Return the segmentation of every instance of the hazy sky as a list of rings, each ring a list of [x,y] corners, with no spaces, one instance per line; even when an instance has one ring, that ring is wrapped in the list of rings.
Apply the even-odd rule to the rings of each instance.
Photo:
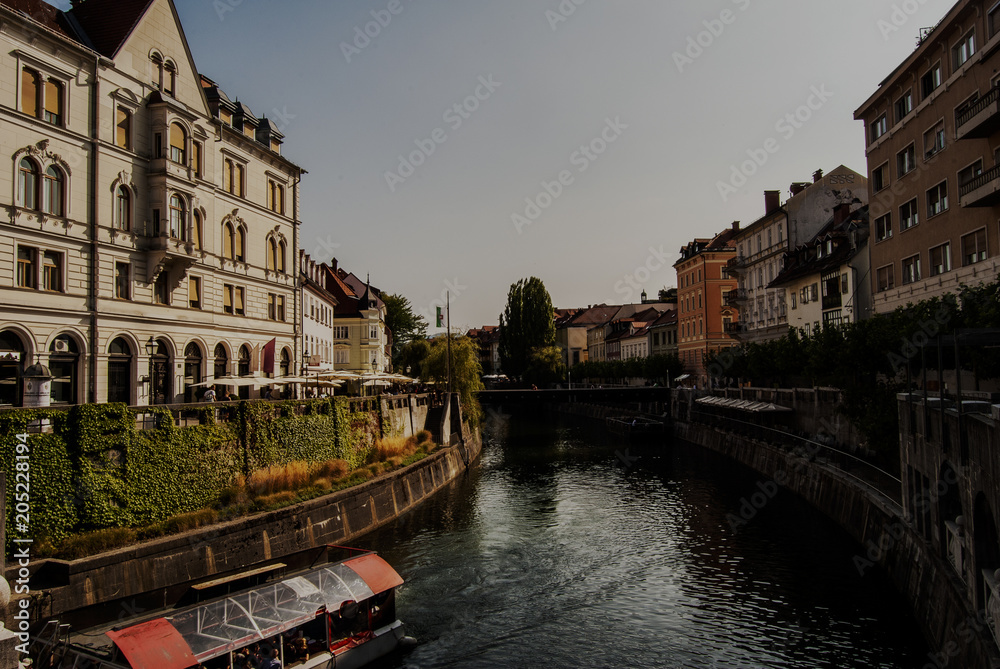
[[[402,0],[175,0],[197,67],[230,94],[284,127],[284,155],[307,170],[302,192],[302,247],[321,261],[335,254],[343,266],[388,291],[407,295],[418,311],[428,313],[450,288],[453,328],[496,323],[511,282],[534,274],[543,280],[557,307],[638,300],[637,282],[650,292],[676,285],[675,263],[679,248],[692,238],[710,236],[735,220],[748,224],[763,215],[763,190],[780,189],[786,198],[790,184],[843,164],[865,174],[864,129],[852,113],[914,47],[920,28],[937,24],[954,0]],[[753,154],[763,164],[731,189],[719,190]]]

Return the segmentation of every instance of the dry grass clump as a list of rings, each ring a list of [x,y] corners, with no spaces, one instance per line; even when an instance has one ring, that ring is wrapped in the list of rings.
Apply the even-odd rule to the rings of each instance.
[[[277,492],[296,490],[306,486],[311,482],[309,463],[301,462],[292,462],[287,464],[271,466],[253,473],[246,483],[246,487],[259,497],[273,494]]]
[[[366,460],[369,464],[386,461],[396,457],[404,457],[412,454],[417,451],[418,445],[415,437],[384,437],[376,442],[374,446],[368,454]]]
[[[336,481],[343,478],[349,474],[351,468],[348,462],[342,459],[335,459],[321,463],[316,470],[316,476]]]

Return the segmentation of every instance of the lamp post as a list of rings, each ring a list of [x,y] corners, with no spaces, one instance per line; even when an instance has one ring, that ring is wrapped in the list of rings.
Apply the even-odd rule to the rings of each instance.
[[[307,378],[309,355],[308,349],[303,349],[303,359],[302,370],[303,376]],[[306,381],[306,392],[308,389],[308,384]]]
[[[155,404],[155,390],[154,371],[153,356],[157,348],[156,343],[151,335],[145,345],[145,350],[147,354],[148,362],[149,396],[149,404],[151,405]]]

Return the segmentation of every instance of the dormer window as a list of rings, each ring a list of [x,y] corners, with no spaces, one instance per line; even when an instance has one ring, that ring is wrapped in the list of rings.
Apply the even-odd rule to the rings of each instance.
[[[168,61],[164,64],[163,83],[163,92],[171,97],[175,97],[176,75],[176,67],[172,61]]]

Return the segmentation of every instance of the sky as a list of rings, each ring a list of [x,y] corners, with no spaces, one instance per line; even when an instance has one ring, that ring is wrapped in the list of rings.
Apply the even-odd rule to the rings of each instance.
[[[417,312],[429,316],[450,292],[452,329],[498,323],[510,284],[533,275],[543,280],[557,308],[638,301],[640,292],[675,286],[679,249],[693,238],[712,236],[738,219],[746,226],[764,214],[763,190],[780,190],[786,199],[790,184],[843,164],[865,175],[864,126],[852,114],[914,48],[920,29],[938,23],[954,0],[404,0],[174,0],[197,67],[234,98],[275,121],[286,135],[283,155],[308,171],[301,188],[301,246],[316,260],[338,262],[382,290],[407,296]]]

